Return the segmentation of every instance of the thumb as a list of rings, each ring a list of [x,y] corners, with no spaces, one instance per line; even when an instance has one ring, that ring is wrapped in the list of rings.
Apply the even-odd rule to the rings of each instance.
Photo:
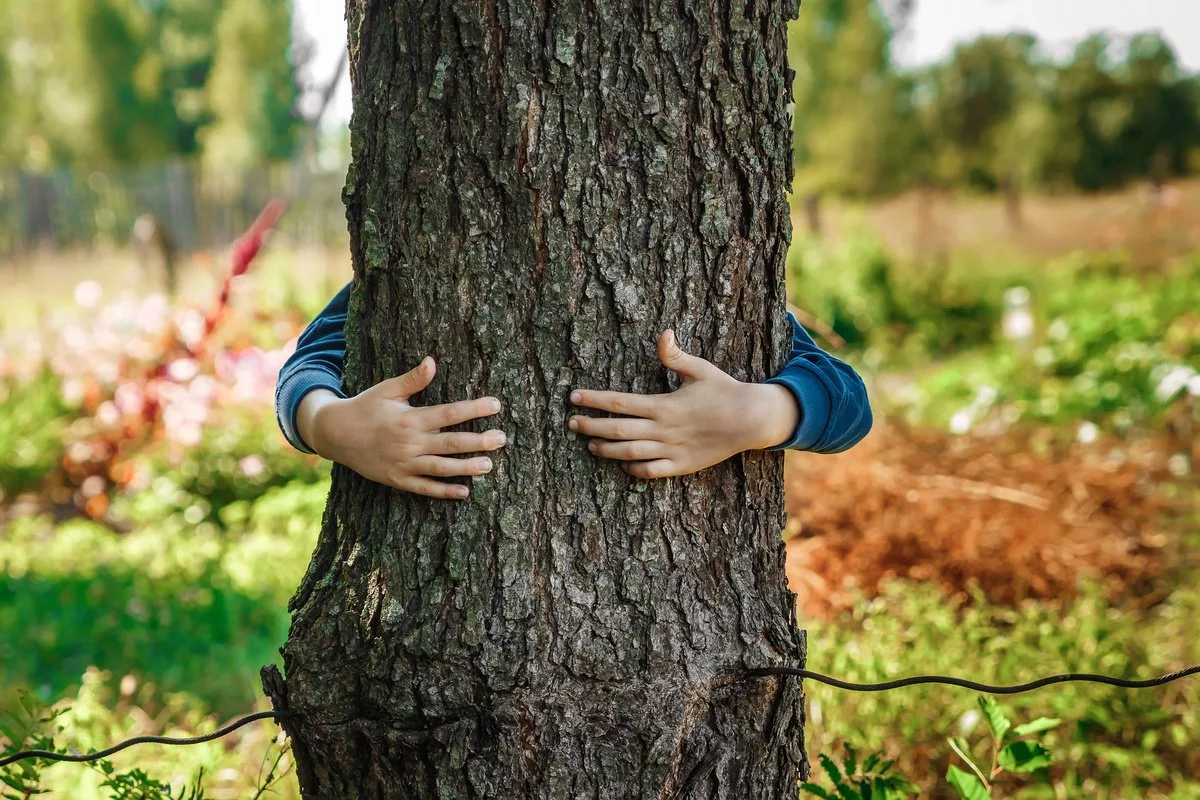
[[[429,386],[436,374],[436,363],[432,357],[426,356],[415,368],[400,376],[391,378],[381,382],[376,388],[380,392],[391,399],[405,400],[422,391]]]
[[[658,356],[663,365],[679,374],[686,380],[696,380],[706,376],[715,368],[705,359],[685,353],[678,345],[673,330],[666,330],[660,335],[657,346]]]

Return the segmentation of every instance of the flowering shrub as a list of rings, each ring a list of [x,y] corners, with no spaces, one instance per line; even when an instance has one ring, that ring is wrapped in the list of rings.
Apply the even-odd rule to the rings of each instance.
[[[179,467],[196,458],[212,459],[195,476],[226,486],[242,482],[256,492],[272,480],[266,473],[274,466],[282,470],[282,481],[313,470],[311,462],[278,458],[284,444],[270,423],[274,383],[288,350],[259,346],[262,339],[287,340],[296,332],[294,320],[226,311],[222,328],[213,335],[211,319],[194,308],[173,308],[163,295],[123,296],[106,303],[99,285],[86,281],[75,289],[76,308],[59,311],[45,321],[45,334],[0,348],[0,403],[8,413],[0,427],[0,443],[11,444],[0,468],[7,494],[43,487],[57,503],[74,498],[93,518],[107,514],[113,488],[143,489],[162,469]],[[220,454],[236,453],[233,467]],[[213,484],[196,489],[211,492]]]

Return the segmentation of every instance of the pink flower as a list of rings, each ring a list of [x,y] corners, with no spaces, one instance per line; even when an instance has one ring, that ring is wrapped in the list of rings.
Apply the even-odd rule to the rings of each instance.
[[[266,472],[266,464],[263,458],[257,455],[250,455],[241,459],[239,463],[239,468],[244,475],[249,478],[257,478]]]

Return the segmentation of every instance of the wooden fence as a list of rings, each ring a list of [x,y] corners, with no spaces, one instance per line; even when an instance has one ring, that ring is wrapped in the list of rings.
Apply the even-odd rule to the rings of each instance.
[[[243,232],[270,199],[285,194],[293,177],[288,166],[264,168],[237,175],[217,175],[191,162],[177,161],[151,168],[123,171],[60,171],[45,173],[0,170],[0,261],[14,259],[34,251],[83,249],[129,244],[134,221],[142,214],[153,213],[166,225],[179,251],[193,252],[224,247]],[[340,197],[345,171],[313,173],[279,227],[300,245],[346,247],[344,208]]]

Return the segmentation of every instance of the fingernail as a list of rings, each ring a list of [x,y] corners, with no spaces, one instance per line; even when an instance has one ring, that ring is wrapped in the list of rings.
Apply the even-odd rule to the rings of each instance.
[[[502,431],[495,431],[490,434],[491,446],[500,447],[505,445],[507,440],[506,434]]]
[[[594,452],[597,446],[595,442],[593,441],[592,441],[588,443],[588,448],[589,450]]]
[[[497,399],[493,399],[488,402],[488,407],[493,413],[501,411],[501,402]]]
[[[570,396],[571,403],[577,403],[581,402],[582,398],[582,393],[578,391],[573,391]]]
[[[457,498],[463,499],[467,498],[469,494],[469,489],[465,486],[461,486],[455,489],[454,494]]]
[[[572,417],[569,421],[568,428],[573,431],[578,431],[579,424],[576,418]]]
[[[493,462],[489,459],[485,458],[480,460],[479,465],[480,463],[481,472],[486,473],[491,471],[493,467]]]

